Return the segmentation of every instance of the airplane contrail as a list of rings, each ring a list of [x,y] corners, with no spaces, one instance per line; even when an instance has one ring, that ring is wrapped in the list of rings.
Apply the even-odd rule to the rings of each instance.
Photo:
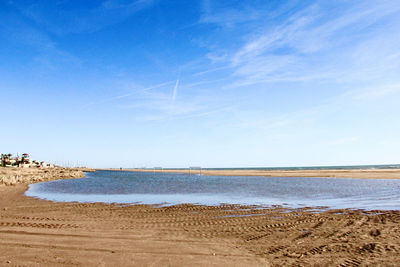
[[[173,92],[172,100],[175,101],[177,94],[179,83],[179,79],[177,79],[174,87]]]

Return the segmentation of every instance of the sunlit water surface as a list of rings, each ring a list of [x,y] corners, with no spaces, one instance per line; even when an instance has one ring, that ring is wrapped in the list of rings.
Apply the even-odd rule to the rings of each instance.
[[[293,178],[271,177],[221,176],[214,176],[144,172],[99,171],[92,173],[87,173],[85,178],[77,179],[60,180],[40,183],[30,185],[25,195],[48,200],[63,202],[67,201],[88,202],[156,204],[170,205],[186,203],[209,205],[230,204],[259,205],[263,206],[280,205],[291,207],[316,206],[326,206],[332,208],[358,208],[371,210],[376,209],[400,209],[400,180],[351,179],[331,178]]]

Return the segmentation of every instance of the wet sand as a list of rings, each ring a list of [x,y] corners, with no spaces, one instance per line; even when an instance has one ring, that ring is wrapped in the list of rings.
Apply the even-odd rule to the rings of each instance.
[[[229,176],[254,176],[277,177],[318,177],[323,178],[327,177],[342,178],[377,179],[400,179],[400,169],[361,169],[343,170],[339,169],[325,170],[321,169],[321,170],[248,170],[201,170],[201,174],[206,175]],[[123,171],[133,171],[156,172],[184,173],[200,174],[199,170],[175,169],[156,170],[148,169],[123,169]],[[110,170],[118,171],[121,169],[107,169]]]
[[[233,205],[209,206],[180,205],[168,207],[160,207],[144,205],[123,205],[95,203],[58,203],[26,197],[23,193],[27,188],[27,184],[19,184],[12,186],[0,185],[0,266],[99,266],[103,265],[127,266],[284,266],[292,265],[301,266],[392,266],[397,264],[400,259],[400,211],[327,210],[311,208],[293,209],[279,207],[263,208]]]

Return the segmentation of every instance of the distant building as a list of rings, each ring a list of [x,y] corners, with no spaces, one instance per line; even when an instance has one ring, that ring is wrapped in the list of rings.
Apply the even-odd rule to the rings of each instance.
[[[11,154],[1,154],[1,157],[0,166],[5,167],[11,167],[30,168],[52,168],[55,166],[52,164],[50,164],[43,161],[41,162],[35,160],[31,160],[29,154],[25,153],[21,155],[20,157],[18,153],[16,157],[11,156],[13,155]]]

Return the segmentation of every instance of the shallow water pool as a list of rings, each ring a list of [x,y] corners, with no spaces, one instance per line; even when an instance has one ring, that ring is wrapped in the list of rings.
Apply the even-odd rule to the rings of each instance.
[[[231,204],[256,205],[264,206],[279,205],[290,207],[319,206],[327,206],[331,208],[341,208],[380,209],[385,210],[400,209],[400,180],[379,179],[308,178],[263,177],[229,176],[213,176],[165,173],[118,171],[99,171],[91,173],[87,173],[85,178],[61,180],[32,184],[26,192],[27,196],[62,202],[66,201],[91,202],[157,204],[170,205],[186,203],[208,205]]]

